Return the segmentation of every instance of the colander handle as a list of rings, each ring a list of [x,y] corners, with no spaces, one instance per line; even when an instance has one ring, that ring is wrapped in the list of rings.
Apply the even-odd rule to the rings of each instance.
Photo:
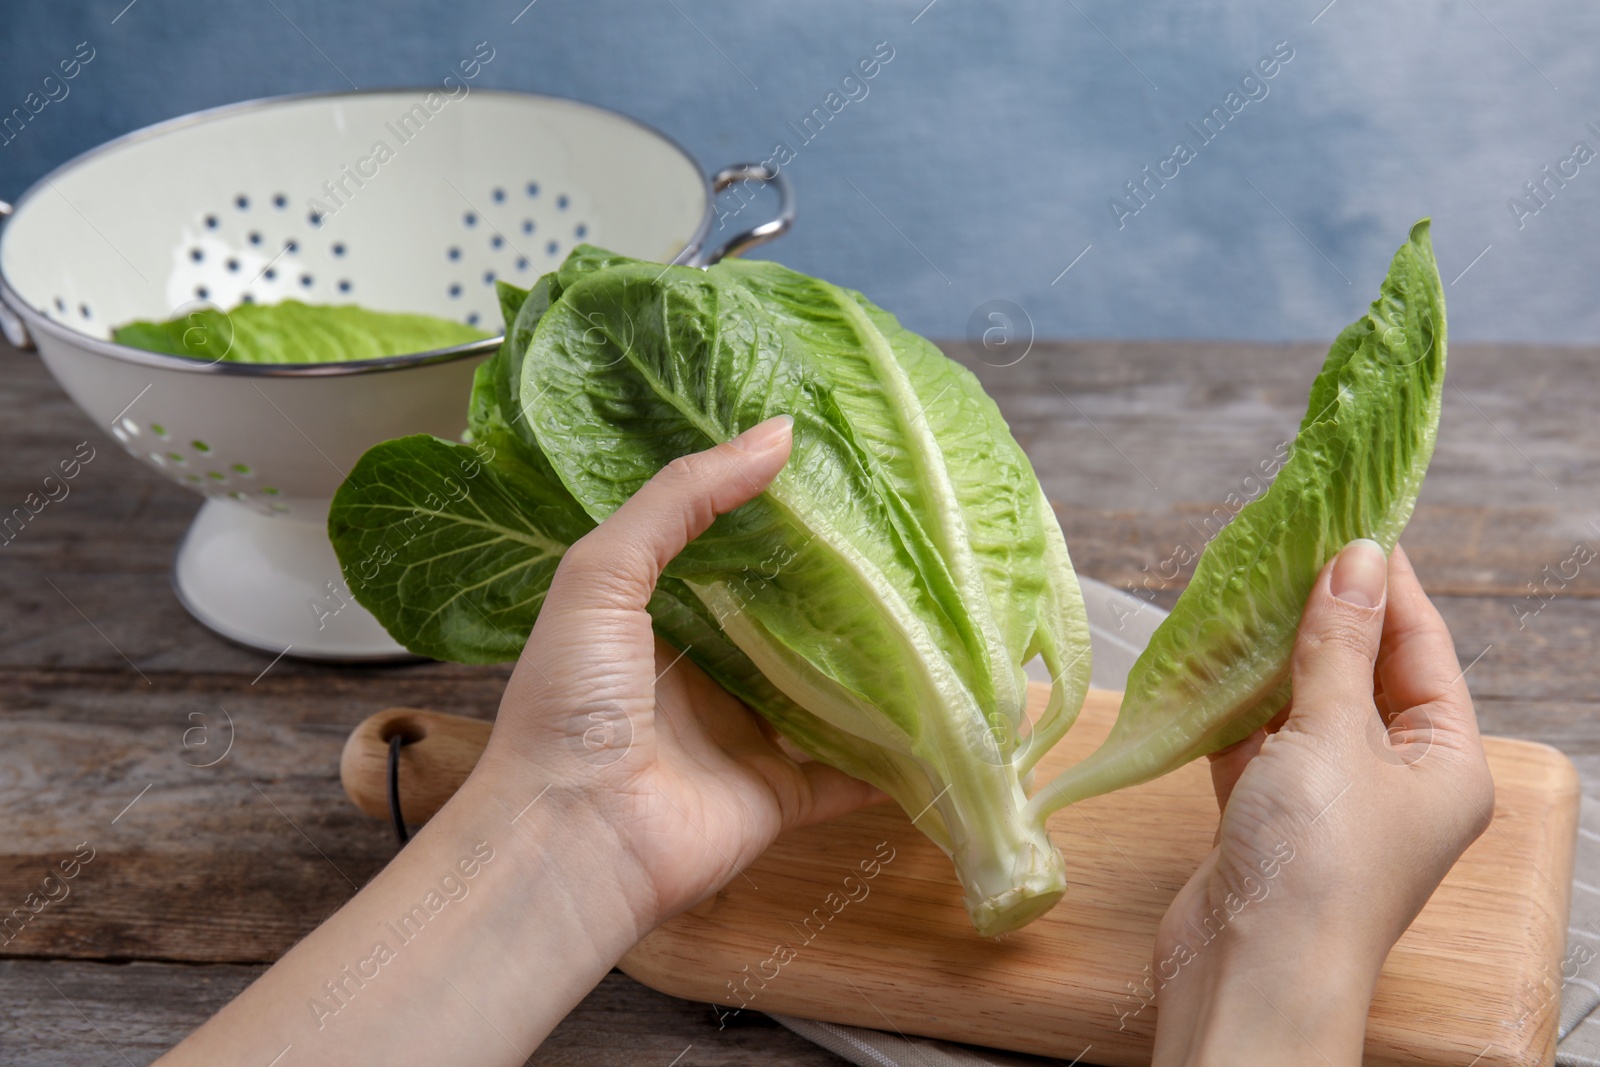
[[[779,209],[776,217],[737,234],[718,245],[702,245],[688,254],[682,261],[686,266],[707,267],[727,257],[738,255],[747,249],[774,240],[793,227],[796,211],[794,192],[786,176],[777,168],[768,168],[764,163],[740,163],[723,168],[712,177],[712,193],[720,193],[737,183],[754,183],[774,186],[779,196]],[[719,215],[719,223],[725,216]]]
[[[21,350],[32,350],[35,346],[21,319],[0,294],[0,332],[10,344]],[[12,216],[13,209],[10,203],[0,200],[0,223]]]

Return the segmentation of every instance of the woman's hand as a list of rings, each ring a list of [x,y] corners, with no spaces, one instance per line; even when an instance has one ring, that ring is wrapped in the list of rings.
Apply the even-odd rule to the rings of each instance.
[[[500,708],[491,741],[475,777],[491,776],[517,807],[549,788],[542,801],[586,820],[610,852],[640,935],[728,883],[785,829],[837,816],[883,797],[873,788],[819,763],[795,761],[778,748],[767,725],[703,674],[683,653],[655,637],[646,607],[664,566],[719,515],[752,499],[773,480],[790,455],[792,421],[782,415],[752,428],[730,443],[674,461],[565,555]]]
[[[1493,788],[1465,681],[1447,627],[1422,590],[1402,549],[1386,562],[1378,545],[1354,541],[1322,572],[1306,604],[1293,659],[1293,701],[1267,728],[1212,757],[1211,770],[1222,814],[1216,845],[1173,902],[1159,929],[1154,960],[1160,989],[1156,1064],[1359,1063],[1371,993],[1385,957],[1465,848],[1487,827],[1493,811]]]
[[[508,689],[487,749],[471,777],[398,856],[349,902],[162,1062],[175,1065],[221,1063],[522,1064],[555,1026],[650,928],[716,890],[761,853],[782,829],[843,813],[879,797],[875,790],[832,769],[786,757],[760,720],[654,635],[645,607],[662,568],[715,518],[755,497],[786,463],[791,444],[789,422],[781,417],[756,426],[733,442],[673,463],[565,555]]]

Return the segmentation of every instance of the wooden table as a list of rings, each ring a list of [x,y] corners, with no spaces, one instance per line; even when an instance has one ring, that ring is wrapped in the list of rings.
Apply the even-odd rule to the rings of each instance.
[[[355,892],[395,851],[390,828],[357,812],[342,795],[336,771],[346,733],[372,711],[403,703],[489,718],[508,671],[441,664],[364,670],[279,661],[228,644],[188,618],[168,586],[172,554],[198,500],[134,462],[64,396],[33,355],[0,348],[0,515],[6,515],[84,440],[96,451],[62,500],[48,504],[0,552],[0,826],[0,917],[38,890],[48,867],[86,842],[95,855],[62,898],[0,946],[0,1060],[8,1064],[146,1064],[192,1029]],[[1593,654],[1600,622],[1600,560],[1560,577],[1577,543],[1600,551],[1600,349],[1459,345],[1453,350],[1439,448],[1405,545],[1452,629],[1486,731],[1536,738],[1566,749],[1586,775],[1600,775],[1600,662]],[[984,367],[959,344],[948,349],[977,370],[1037,466],[1081,572],[1122,587],[1148,584],[1168,606],[1187,575],[1168,581],[1159,572],[1178,546],[1202,544],[1206,520],[1296,428],[1323,347],[1164,342],[1039,344],[1015,367]],[[536,1053],[539,1064],[811,1065],[842,1062],[760,1016],[720,1031],[708,1007],[660,996],[614,972]],[[1550,573],[1548,603],[1522,598]],[[234,744],[214,767],[195,766],[219,756],[232,718]]]

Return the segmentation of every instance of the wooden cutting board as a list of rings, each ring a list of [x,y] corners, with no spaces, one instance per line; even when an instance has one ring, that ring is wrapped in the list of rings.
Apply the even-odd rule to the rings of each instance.
[[[1028,927],[994,941],[974,935],[948,861],[892,804],[786,835],[715,897],[650,934],[620,965],[645,985],[678,997],[1052,1056],[1115,1067],[1150,1062],[1156,1011],[1140,1008],[1128,985],[1143,981],[1158,920],[1211,845],[1218,813],[1205,760],[1153,782],[1081,803],[1051,818],[1052,835],[1066,858],[1070,891],[1055,909]],[[1545,1065],[1553,1063],[1579,794],[1578,774],[1570,761],[1553,747],[1490,737],[1484,741],[1496,786],[1494,823],[1461,859],[1387,960],[1368,1018],[1366,1065]],[[1041,763],[1041,781],[1096,747],[1110,728],[1121,694],[1094,690],[1069,737]],[[1041,707],[1047,690],[1036,685],[1031,697]]]
[[[991,941],[974,934],[948,860],[890,803],[786,835],[714,897],[653,932],[620,963],[626,973],[663,993],[694,1000],[1046,1055],[1115,1067],[1150,1062],[1156,1013],[1133,992],[1151,961],[1155,929],[1169,902],[1211,847],[1218,812],[1204,760],[1151,783],[1080,803],[1051,818],[1052,835],[1066,858],[1070,891],[1055,909],[1024,929]],[[1369,1015],[1365,1064],[1488,1067],[1553,1064],[1579,796],[1577,771],[1564,755],[1549,746],[1502,738],[1484,739],[1497,793],[1493,823],[1457,864],[1387,960]],[[466,778],[488,738],[489,723],[410,709],[392,709],[369,718],[349,738],[340,771],[347,791],[363,810],[386,818],[387,738],[396,732],[413,742],[401,750],[401,797],[410,822],[429,818]],[[1121,694],[1092,690],[1077,725],[1040,766],[1041,782],[1100,744],[1114,719]],[[1029,696],[1036,715],[1048,690],[1035,684]]]

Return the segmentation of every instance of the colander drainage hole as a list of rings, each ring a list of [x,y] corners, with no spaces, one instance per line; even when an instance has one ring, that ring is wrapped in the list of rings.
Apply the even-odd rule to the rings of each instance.
[[[288,204],[288,199],[285,194],[279,193],[274,196],[273,201],[274,206],[279,209],[285,209]]]
[[[343,293],[348,293],[351,288],[351,281],[342,278],[337,284],[339,291]]]
[[[475,226],[478,220],[476,213],[470,211],[464,214],[463,219],[464,225],[470,227]]]
[[[479,321],[479,315],[475,312],[467,314],[466,321],[468,325],[476,326]]]
[[[529,181],[526,186],[526,192],[529,197],[537,197],[539,192],[539,187],[537,183]]]
[[[453,261],[455,260],[459,260],[461,256],[461,250],[457,247],[452,247],[447,250],[447,258]]]
[[[201,262],[204,258],[204,254],[202,249],[196,247],[191,249],[190,255],[193,262]]]
[[[535,231],[535,223],[530,219],[525,219],[522,223],[522,233],[530,235]]]
[[[308,274],[303,274],[300,279],[300,283],[303,287],[310,288],[313,284],[313,277]]]
[[[500,188],[495,188],[492,192],[492,199],[496,202],[504,202],[506,195],[504,189]]]
[[[248,210],[250,202],[247,196],[243,194],[238,194],[235,198],[235,205],[238,210],[243,211]]]
[[[91,318],[91,311],[87,304],[80,304],[79,309],[82,318],[87,319]]]
[[[192,440],[191,447],[197,451],[203,453],[208,453],[212,450],[208,444],[200,440]]]

